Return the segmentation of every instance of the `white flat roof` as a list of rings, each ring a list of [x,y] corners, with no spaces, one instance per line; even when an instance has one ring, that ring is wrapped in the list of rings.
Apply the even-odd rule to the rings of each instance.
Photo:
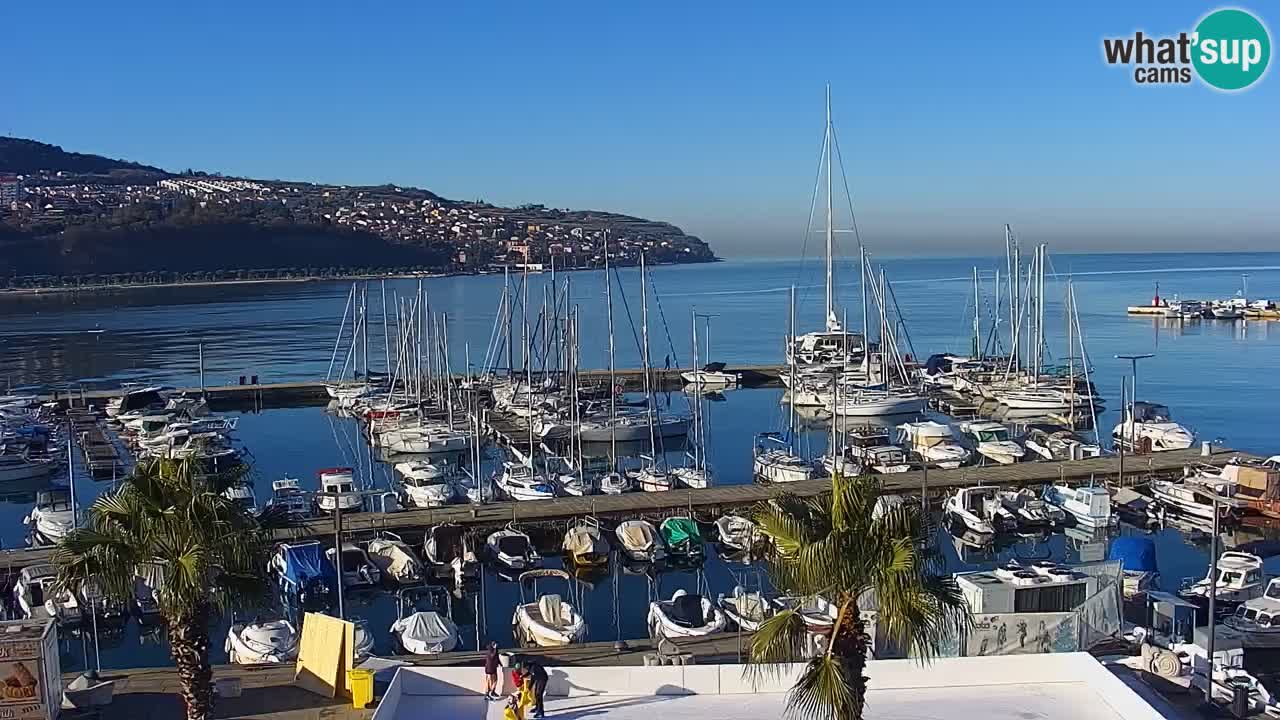
[[[959,717],[992,720],[1162,720],[1165,716],[1087,653],[937,659],[926,666],[912,660],[869,661],[868,715],[879,720],[952,720]],[[691,666],[568,668],[550,667],[546,711],[555,717],[624,720],[664,720],[731,718],[735,720],[775,720],[784,714],[786,693],[801,666],[791,666],[781,678],[753,682],[744,676],[741,665],[695,665]],[[488,702],[481,696],[483,677],[478,668],[401,668],[373,720],[498,720],[503,717],[505,701]]]

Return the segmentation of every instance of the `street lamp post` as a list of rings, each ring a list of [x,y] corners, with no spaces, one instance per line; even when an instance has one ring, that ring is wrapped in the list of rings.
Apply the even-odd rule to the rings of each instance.
[[[1132,444],[1136,439],[1135,434],[1136,430],[1134,419],[1134,411],[1136,407],[1138,368],[1138,361],[1154,357],[1152,353],[1130,355],[1120,354],[1115,355],[1115,359],[1126,360],[1131,362],[1132,371],[1131,376],[1131,390],[1129,400],[1129,406],[1127,410],[1122,410],[1122,412],[1127,412],[1130,426],[1130,436],[1127,441]]]
[[[342,522],[341,493],[333,492],[318,492],[316,497],[331,497],[334,501],[334,534],[337,583],[337,615],[339,620],[345,620],[344,605],[344,595],[342,561]]]

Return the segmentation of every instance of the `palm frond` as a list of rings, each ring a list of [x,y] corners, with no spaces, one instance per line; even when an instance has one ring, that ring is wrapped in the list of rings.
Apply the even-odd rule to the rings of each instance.
[[[863,694],[854,688],[867,680],[854,671],[853,664],[837,656],[822,654],[809,661],[793,687],[787,694],[787,710],[785,716],[797,720],[853,720],[861,718],[864,701]]]

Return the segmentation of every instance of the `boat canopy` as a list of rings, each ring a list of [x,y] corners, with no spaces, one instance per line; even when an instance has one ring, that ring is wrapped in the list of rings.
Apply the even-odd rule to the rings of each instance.
[[[702,369],[706,372],[716,373],[723,372],[726,367],[726,363],[720,362],[711,362],[704,365]]]
[[[1167,406],[1142,401],[1132,403],[1133,415],[1135,422],[1169,422],[1171,418],[1171,414]]]
[[[325,556],[323,547],[318,541],[296,545],[287,545],[283,547],[284,559],[284,576],[290,582],[299,586],[304,586],[318,579],[325,583],[336,583],[337,576],[333,566]]]
[[[1112,561],[1117,560],[1121,562],[1123,570],[1134,572],[1158,572],[1155,544],[1153,540],[1147,537],[1133,536],[1123,536],[1115,538],[1112,542],[1108,552],[1107,560]]]
[[[664,538],[668,544],[674,547],[687,543],[702,544],[701,534],[696,523],[691,518],[670,518],[663,523],[661,528]]]

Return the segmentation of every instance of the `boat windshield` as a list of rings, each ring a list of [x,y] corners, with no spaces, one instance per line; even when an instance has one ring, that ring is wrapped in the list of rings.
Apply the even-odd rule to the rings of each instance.
[[[1220,576],[1218,580],[1218,584],[1230,585],[1241,580],[1241,573],[1230,571],[1221,571]]]
[[[1267,586],[1265,593],[1266,598],[1280,599],[1280,583],[1273,582]]]
[[[979,442],[1003,442],[1009,439],[1008,431],[1002,428],[995,430],[985,430],[977,431],[976,435]]]

